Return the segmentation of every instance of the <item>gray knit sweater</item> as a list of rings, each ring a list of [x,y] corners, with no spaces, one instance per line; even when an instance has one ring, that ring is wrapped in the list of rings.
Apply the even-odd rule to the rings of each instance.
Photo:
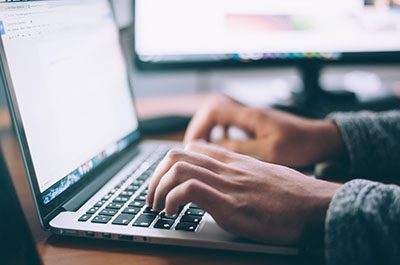
[[[400,112],[393,111],[380,113],[363,112],[359,113],[336,114],[330,117],[338,126],[347,149],[349,164],[349,175],[353,180],[346,183],[337,191],[330,204],[327,214],[325,225],[325,253],[327,264],[400,264],[400,187],[395,185],[386,185],[379,182],[357,179],[356,178],[384,180],[388,183],[400,183]]]

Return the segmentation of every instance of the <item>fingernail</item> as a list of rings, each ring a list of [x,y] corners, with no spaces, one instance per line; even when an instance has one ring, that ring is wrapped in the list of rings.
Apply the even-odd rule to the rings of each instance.
[[[177,211],[173,212],[175,211],[169,211],[166,209],[165,208],[165,213],[167,217],[173,217],[173,216],[176,212]]]

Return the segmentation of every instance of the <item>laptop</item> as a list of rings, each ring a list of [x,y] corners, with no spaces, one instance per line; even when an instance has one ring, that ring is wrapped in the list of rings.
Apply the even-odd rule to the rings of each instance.
[[[295,247],[266,245],[242,239],[226,232],[218,226],[211,216],[193,204],[184,205],[175,216],[168,217],[162,212],[156,212],[145,205],[148,183],[153,171],[171,147],[180,145],[172,142],[143,141],[140,136],[140,130],[132,93],[130,76],[120,43],[119,33],[108,0],[50,0],[44,1],[8,1],[0,3],[1,70],[9,107],[39,216],[43,227],[58,235],[159,244],[292,255],[298,254],[299,250]]]
[[[0,238],[2,242],[6,242],[0,249],[0,264],[7,265],[38,265],[42,264],[40,259],[33,239],[31,235],[20,205],[10,176],[7,170],[6,164],[0,149],[0,205],[2,212],[0,220]]]

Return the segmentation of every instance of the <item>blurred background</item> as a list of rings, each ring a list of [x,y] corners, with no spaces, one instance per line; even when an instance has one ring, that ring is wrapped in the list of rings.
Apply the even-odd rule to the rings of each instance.
[[[310,56],[310,61],[317,61],[318,65],[322,65],[320,83],[325,90],[349,91],[356,94],[363,100],[382,98],[398,93],[400,76],[399,54],[400,48],[400,30],[398,0],[359,0],[317,1],[313,0],[293,1],[236,1],[235,7],[222,0],[213,1],[142,0],[112,0],[114,10],[122,34],[124,46],[132,67],[132,79],[136,96],[142,98],[222,91],[251,105],[267,106],[276,101],[287,99],[289,94],[303,88],[300,66],[306,60],[300,56]],[[325,43],[308,43],[299,41],[308,38],[301,37],[295,46],[304,48],[293,55],[299,57],[291,60],[286,57],[280,60],[265,58],[257,48],[267,47],[264,39],[255,37],[279,28],[286,29],[293,26],[301,32],[308,27],[320,28],[329,33]],[[218,20],[214,11],[223,9],[230,14],[230,30],[242,31],[249,42],[243,42],[239,39],[226,39],[219,38],[213,24]],[[272,2],[273,9],[281,8],[286,14],[300,5],[302,9],[311,8],[308,12],[314,16],[306,20],[297,14],[293,17],[280,15],[266,18],[263,8],[270,10]],[[313,54],[304,47],[310,46],[318,48],[329,45],[333,43],[344,50],[365,52],[366,56],[357,57],[355,53],[349,54],[330,51]],[[352,19],[369,30],[368,34],[358,36],[359,43],[354,44],[352,30],[343,35],[343,29],[348,29]],[[5,105],[3,90],[0,90],[0,105]],[[292,52],[286,54],[277,52],[270,56],[290,56]],[[372,53],[372,51],[384,52],[391,51],[387,57],[381,57],[382,53]],[[185,49],[190,46],[200,52],[194,55],[193,51]],[[281,42],[282,50],[290,50],[291,46],[286,46]],[[171,56],[171,49],[178,49],[175,54],[180,56]],[[239,49],[248,49],[255,52],[240,52]],[[166,49],[158,51],[151,48],[163,47]],[[357,27],[357,33],[362,31]],[[170,28],[175,25],[175,29]]]

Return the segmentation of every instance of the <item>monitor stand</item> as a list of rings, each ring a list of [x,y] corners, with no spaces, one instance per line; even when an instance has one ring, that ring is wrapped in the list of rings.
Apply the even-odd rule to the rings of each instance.
[[[344,89],[326,90],[321,87],[320,78],[323,66],[318,63],[307,63],[299,66],[298,69],[303,82],[303,91],[293,94],[293,99],[291,104],[278,104],[274,107],[290,112],[312,118],[321,118],[332,112],[339,111],[355,111],[365,109],[377,111],[393,108],[398,108],[399,104],[399,99],[393,96],[374,100],[370,102],[360,102],[357,98],[356,94],[350,91]]]

